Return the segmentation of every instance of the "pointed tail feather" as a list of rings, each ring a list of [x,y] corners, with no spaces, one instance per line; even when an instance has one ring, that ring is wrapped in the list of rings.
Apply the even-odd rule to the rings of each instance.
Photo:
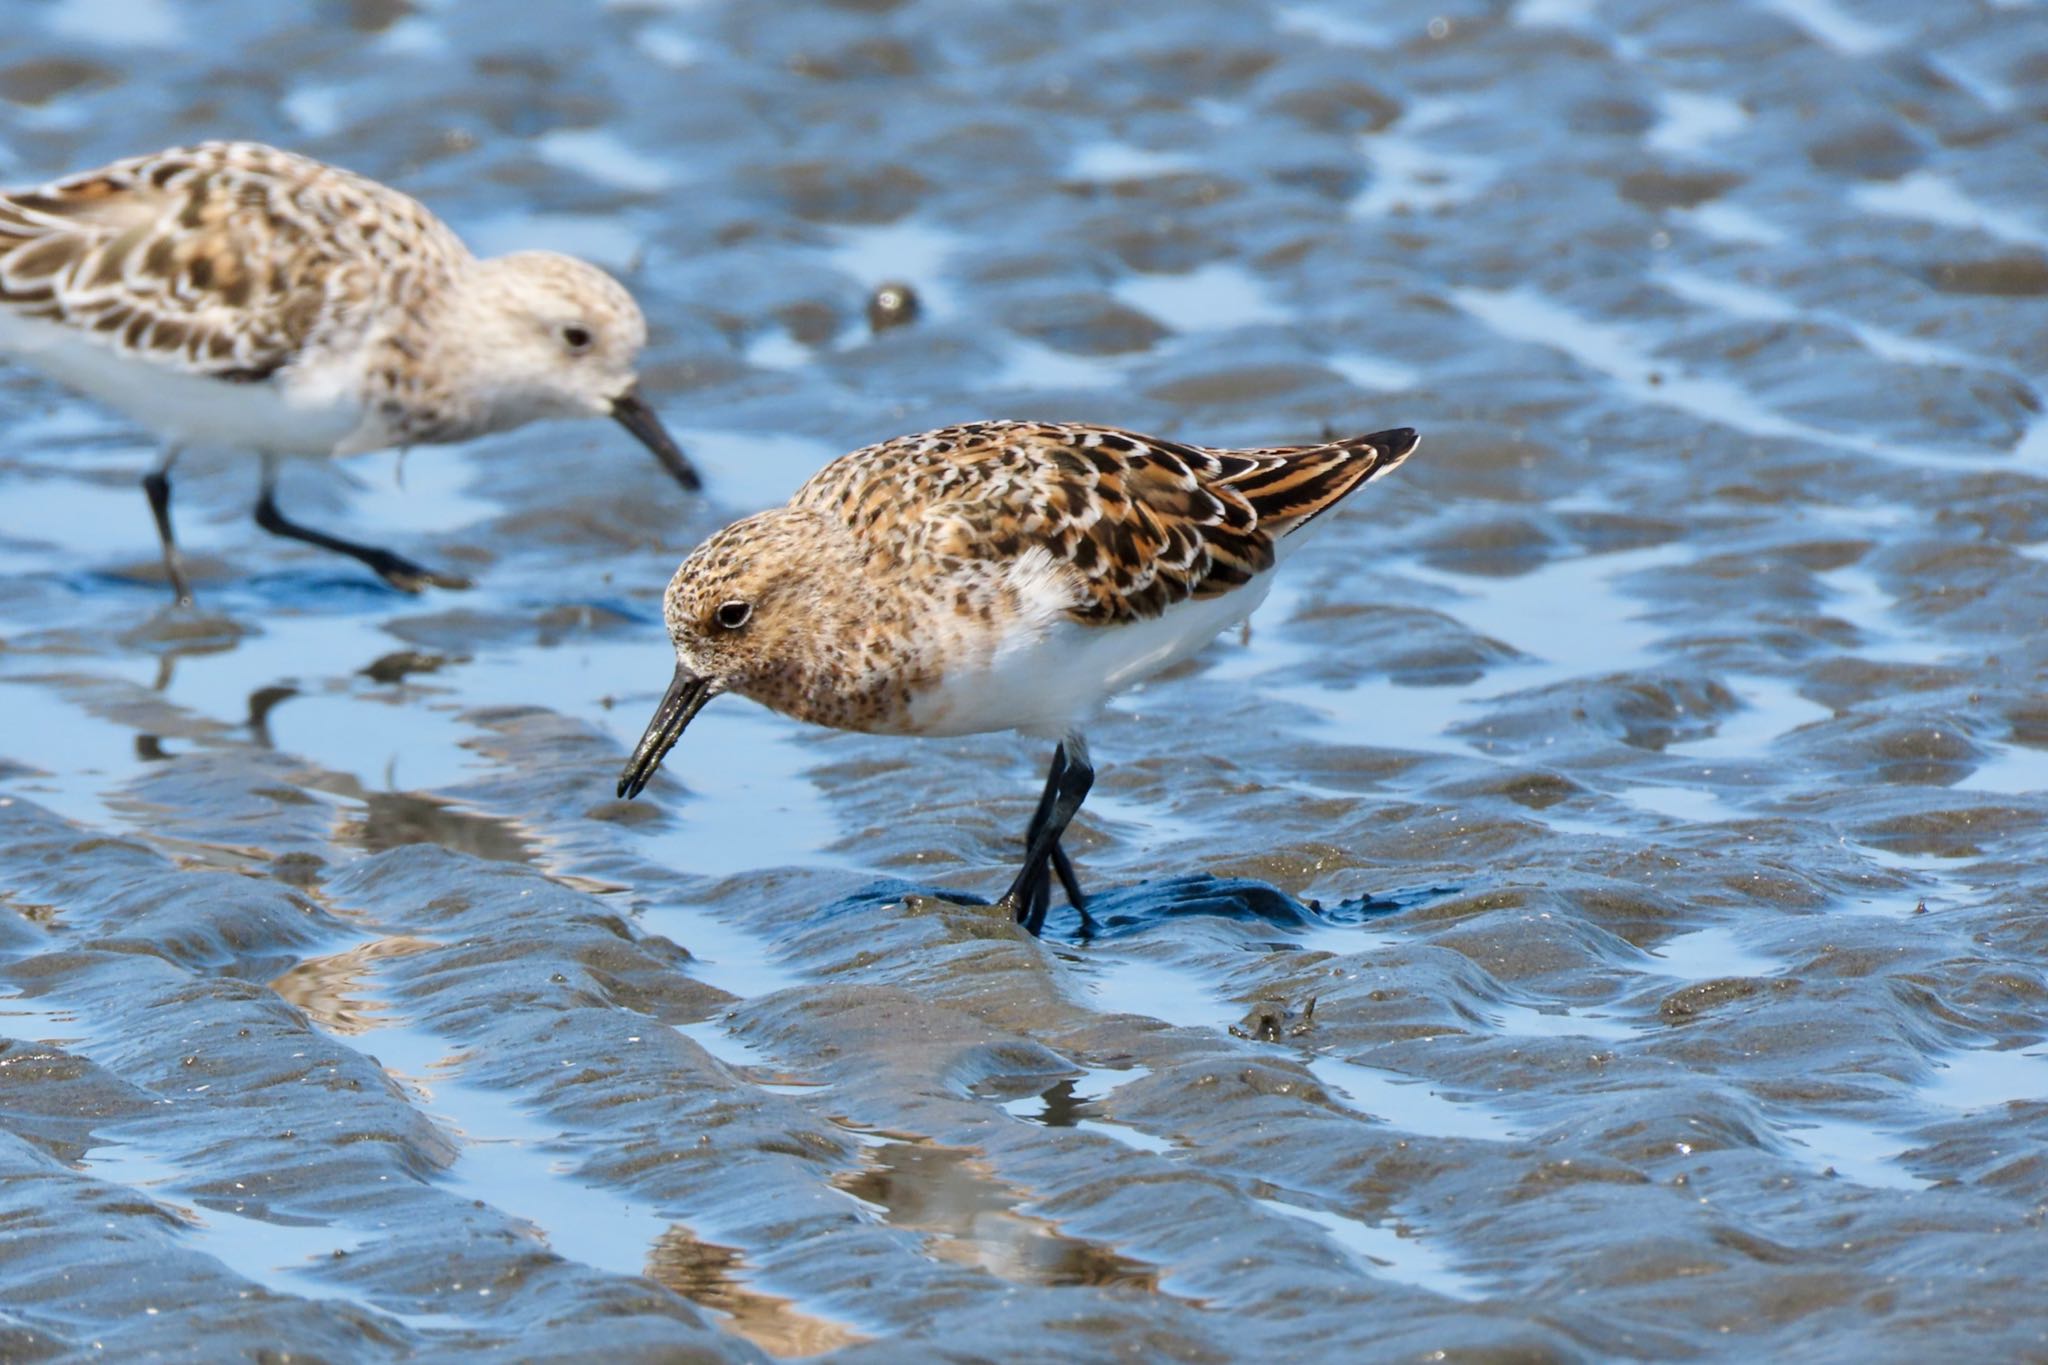
[[[1279,536],[1293,533],[1333,506],[1360,485],[1402,464],[1419,445],[1419,434],[1410,428],[1396,428],[1316,446],[1264,452],[1240,452],[1256,461],[1248,470],[1224,478],[1256,511],[1259,525]]]

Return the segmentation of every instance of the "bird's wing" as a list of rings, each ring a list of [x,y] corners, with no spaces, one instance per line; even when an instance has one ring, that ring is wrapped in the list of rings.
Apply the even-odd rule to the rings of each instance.
[[[381,261],[461,249],[451,233],[416,202],[380,185],[296,155],[253,143],[208,143],[126,160],[29,190],[0,194],[0,307],[19,316],[53,322],[122,352],[180,371],[238,382],[262,381],[293,360],[325,317],[369,301]]]
[[[798,495],[798,502],[834,511],[881,556],[915,560],[930,568],[1012,563],[1039,547],[1076,588],[1067,616],[1099,625],[1156,616],[1177,602],[1227,593],[1273,565],[1275,541],[1330,507],[1358,485],[1398,464],[1416,447],[1415,433],[1403,429],[1315,446],[1258,450],[1211,450],[1094,425],[996,422],[946,428],[869,447],[830,465]]]

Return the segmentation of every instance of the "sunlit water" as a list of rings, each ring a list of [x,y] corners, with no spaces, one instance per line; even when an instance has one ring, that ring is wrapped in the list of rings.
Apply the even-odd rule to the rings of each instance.
[[[774,1124],[623,1136],[608,1113],[558,1115],[529,1086],[484,1085],[433,1000],[397,1003],[369,970],[343,1023],[302,1007],[324,1041],[377,1059],[455,1152],[424,1186],[503,1213],[523,1246],[675,1290],[730,1340],[803,1355],[959,1314],[988,1324],[1033,1294],[1141,1295],[1189,1337],[1226,1330],[1199,1303],[1271,1305],[1322,1273],[1554,1327],[1580,1311],[1697,1353],[1728,1350],[1722,1328],[1585,1283],[1543,1235],[1490,1220],[1502,1193],[1561,1200],[1563,1169],[1614,1171],[1611,1247],[1654,1229],[1721,1265],[1723,1222],[1761,1246],[1832,1246],[1847,1205],[1901,1219],[1833,1263],[1870,1283],[1928,1273],[1899,1200],[1985,1244],[2037,1203],[2026,1124],[2048,1083],[2020,990],[2048,754],[2035,721],[2039,478],[2048,463],[2033,312],[2048,223],[2020,186],[2031,21],[2023,6],[1932,18],[1822,0],[1768,0],[1727,18],[1726,54],[1675,12],[1618,17],[1581,0],[1525,0],[1494,21],[1310,2],[1233,15],[1082,14],[1052,51],[960,9],[792,17],[703,3],[482,23],[456,8],[305,18],[275,34],[168,4],[65,0],[25,26],[0,113],[8,171],[28,180],[138,148],[131,134],[293,136],[420,191],[482,250],[568,249],[628,276],[655,323],[648,389],[711,481],[710,503],[686,500],[608,423],[289,472],[285,501],[303,517],[475,573],[477,589],[413,601],[247,527],[255,467],[194,454],[178,471],[180,536],[201,572],[199,613],[167,613],[138,477],[151,442],[48,387],[9,386],[0,470],[0,814],[27,802],[206,874],[270,880],[280,850],[318,848],[311,890],[369,856],[346,832],[386,799],[453,811],[623,925],[688,951],[658,974],[598,956],[550,1008],[630,1016],[629,1039],[701,1048],[716,1084],[781,1106]],[[731,697],[705,710],[633,816],[610,809],[616,770],[668,679],[658,588],[690,543],[724,518],[778,502],[840,450],[913,425],[1009,414],[1099,418],[1197,440],[1275,443],[1410,422],[1426,435],[1419,457],[1318,525],[1241,641],[1118,701],[1100,728],[1083,876],[1106,891],[1223,864],[1329,900],[1432,887],[1367,923],[1261,924],[1166,913],[1041,951],[987,921],[829,908],[879,870],[994,895],[1033,782],[1007,741],[831,740]],[[168,1210],[170,1237],[272,1295],[366,1309],[408,1333],[464,1333],[504,1311],[479,1285],[427,1312],[319,1269],[407,1231],[358,1220],[279,1222],[209,1192],[216,1161],[148,1118],[97,1128],[76,1171]],[[1143,1229],[1064,1214],[972,1140],[979,1124],[1102,1166],[1089,1179],[1202,1180],[1212,1238],[1269,1223],[1300,1259],[1232,1277],[1156,1252]],[[114,891],[31,905],[0,884],[1,1036],[52,1043],[121,1075],[145,1072],[81,1007],[27,987],[119,929]],[[793,1221],[685,1219],[597,1172],[704,1140],[787,1159],[751,1198]],[[1571,1120],[1630,1098],[1668,1125],[1729,1108],[1751,1117],[1754,1151],[1657,1155]],[[248,960],[161,959],[197,982],[263,983],[402,935],[404,907],[368,937],[247,947]],[[1456,666],[1404,664],[1406,638],[1333,648],[1352,616],[1395,608],[1440,624]],[[1427,1329],[1346,1309],[1257,1349],[1340,1353],[1365,1330],[1433,1349]],[[1037,1066],[1068,1062],[1067,1080],[964,1097],[949,1068],[974,1046]],[[838,1264],[798,1219],[816,1192],[892,1239]],[[1429,1154],[1375,1165],[1297,1142],[1291,1122],[1380,1144]],[[914,286],[920,320],[877,337],[863,305],[882,282]],[[492,728],[537,707],[588,748],[521,748]],[[531,964],[499,965],[507,1009],[536,1009]],[[534,1349],[596,1350],[602,1329],[570,1326]],[[1616,1339],[1575,1327],[1557,1350],[1609,1355]],[[1298,1034],[1242,1036],[1277,1001]],[[215,102],[180,76],[203,40]],[[204,763],[269,764],[204,789]],[[843,1134],[854,1159],[796,1132],[806,1122]],[[1194,1074],[1221,1099],[1160,1094]],[[391,838],[461,842],[428,823]]]

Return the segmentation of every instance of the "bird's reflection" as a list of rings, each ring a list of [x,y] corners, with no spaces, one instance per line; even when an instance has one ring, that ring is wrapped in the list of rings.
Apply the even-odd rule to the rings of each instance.
[[[862,1168],[835,1177],[834,1185],[877,1209],[890,1223],[926,1233],[929,1254],[944,1260],[979,1266],[1008,1280],[1050,1286],[1111,1286],[1148,1291],[1158,1289],[1159,1270],[1105,1245],[1065,1234],[1053,1221],[1021,1211],[1030,1196],[999,1178],[976,1151],[923,1141],[890,1140],[864,1150]]]

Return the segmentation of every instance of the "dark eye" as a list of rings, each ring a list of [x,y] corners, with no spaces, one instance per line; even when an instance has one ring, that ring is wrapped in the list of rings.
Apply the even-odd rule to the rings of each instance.
[[[580,354],[589,350],[594,340],[592,332],[585,327],[573,325],[562,328],[561,339],[566,348],[573,354]]]
[[[716,610],[715,616],[718,624],[729,630],[737,630],[743,627],[751,617],[752,607],[750,603],[733,599],[722,604]]]

